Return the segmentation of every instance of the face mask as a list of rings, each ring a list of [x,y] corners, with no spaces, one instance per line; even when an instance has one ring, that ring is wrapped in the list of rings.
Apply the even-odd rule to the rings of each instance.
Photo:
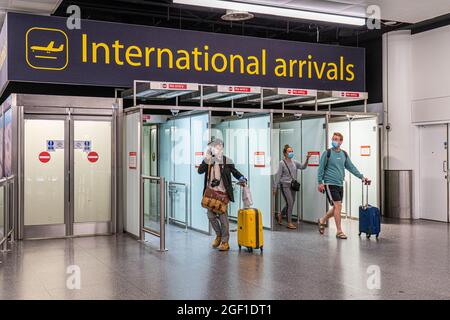
[[[339,148],[340,146],[340,142],[333,140],[332,143],[333,148]]]
[[[292,159],[294,157],[294,153],[293,152],[289,152],[287,155],[289,159]]]
[[[216,157],[221,157],[223,153],[223,148],[219,147],[212,147],[211,150],[211,154]]]

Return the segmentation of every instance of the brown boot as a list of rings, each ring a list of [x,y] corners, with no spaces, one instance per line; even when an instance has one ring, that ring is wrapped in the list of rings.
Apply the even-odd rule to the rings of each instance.
[[[228,242],[222,242],[219,247],[218,246],[219,251],[228,251],[230,249],[229,244]]]
[[[218,248],[220,246],[221,242],[221,238],[220,236],[216,236],[216,237],[212,243],[212,248]]]
[[[288,223],[287,226],[287,228],[292,229],[297,229],[296,225],[292,223]]]

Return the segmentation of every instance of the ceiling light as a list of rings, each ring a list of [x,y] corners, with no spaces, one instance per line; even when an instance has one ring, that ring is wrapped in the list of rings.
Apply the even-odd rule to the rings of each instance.
[[[226,14],[221,17],[222,20],[229,21],[234,21],[232,22],[241,21],[245,21],[254,18],[254,15],[250,13],[245,11],[227,10]]]
[[[342,24],[362,26],[366,23],[365,18],[353,17],[349,16],[324,13],[300,10],[271,6],[252,4],[240,2],[219,0],[173,0],[173,3],[195,6],[214,8],[244,12],[250,12],[260,14],[284,17],[299,19],[319,21]]]

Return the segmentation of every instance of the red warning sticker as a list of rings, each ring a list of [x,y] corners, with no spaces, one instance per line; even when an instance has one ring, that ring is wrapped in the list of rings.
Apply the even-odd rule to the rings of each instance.
[[[40,153],[38,157],[40,162],[45,163],[49,162],[51,158],[51,156],[49,152],[45,151],[44,151]]]
[[[98,153],[94,151],[92,151],[88,153],[87,157],[88,161],[91,161],[89,162],[94,163],[98,161],[99,157]]]

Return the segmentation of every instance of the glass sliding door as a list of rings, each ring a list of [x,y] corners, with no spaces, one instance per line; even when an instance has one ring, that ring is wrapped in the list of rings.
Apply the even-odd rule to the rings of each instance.
[[[25,114],[24,125],[23,154],[23,192],[21,196],[23,200],[23,238],[46,238],[94,234],[106,234],[112,232],[112,221],[114,209],[112,203],[113,186],[112,181],[113,157],[113,131],[111,117],[95,117],[31,115]]]
[[[73,120],[73,146],[72,150],[73,168],[72,173],[73,182],[72,195],[74,231],[74,235],[83,234],[108,233],[110,229],[110,223],[112,218],[111,197],[111,184],[112,154],[111,137],[112,129],[110,120],[91,120],[87,119],[79,120]]]
[[[24,159],[23,163],[24,177],[24,237],[29,238],[52,237],[65,236],[68,219],[67,203],[68,203],[67,185],[69,177],[68,172],[68,154],[65,141],[68,134],[68,122],[63,118],[52,117],[52,119],[39,119],[33,118],[24,120]]]
[[[316,222],[319,218],[325,214],[326,208],[326,201],[325,196],[317,191],[317,180],[318,166],[308,166],[308,168],[302,172],[302,201],[303,221]],[[304,161],[306,156],[309,152],[322,154],[326,147],[325,140],[326,135],[325,124],[325,118],[315,118],[311,119],[306,119],[302,120],[302,129],[301,133],[302,141],[302,161]]]

